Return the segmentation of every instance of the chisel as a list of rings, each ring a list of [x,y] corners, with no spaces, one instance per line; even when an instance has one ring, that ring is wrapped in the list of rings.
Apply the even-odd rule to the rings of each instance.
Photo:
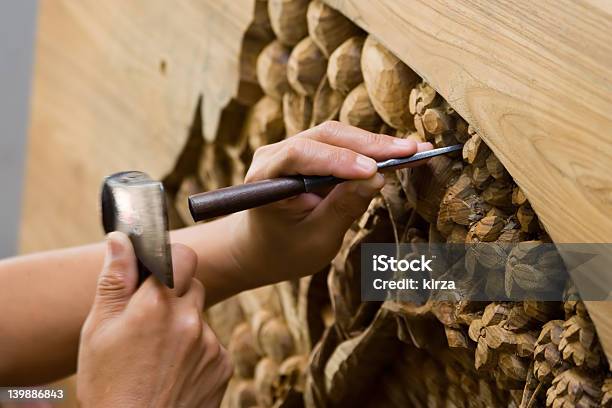
[[[305,193],[320,191],[348,180],[330,176],[305,176],[297,175],[264,180],[219,189],[189,196],[189,208],[194,221],[201,221],[257,207]],[[390,159],[376,163],[379,171],[398,169],[418,161],[461,150],[464,146],[460,144],[417,153],[411,156]]]

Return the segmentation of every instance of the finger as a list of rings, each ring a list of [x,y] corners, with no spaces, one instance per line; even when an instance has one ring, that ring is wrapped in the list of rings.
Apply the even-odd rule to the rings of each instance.
[[[431,150],[433,149],[433,144],[429,142],[419,142],[417,148],[417,152],[419,152]]]
[[[184,301],[186,306],[190,308],[194,306],[199,310],[203,310],[205,302],[205,289],[201,281],[195,278],[192,278],[189,289],[182,297]]]
[[[377,173],[374,177],[364,180],[346,182],[337,186],[312,212],[308,218],[316,228],[320,228],[330,232],[331,236],[335,239],[343,236],[346,231],[351,225],[367,208],[372,199],[380,190],[384,184],[384,178],[381,174]]]
[[[106,236],[106,253],[104,265],[98,279],[96,293],[92,310],[94,314],[98,314],[108,317],[121,313],[125,308],[136,289],[138,277],[136,257],[131,243],[127,235],[120,232],[112,232]]]
[[[201,339],[201,347],[204,351],[203,355],[199,363],[198,372],[205,372],[207,367],[212,368],[221,361],[219,359],[227,359],[227,352],[219,341],[215,333],[206,320],[203,320],[203,327]]]
[[[330,175],[347,179],[366,179],[372,177],[377,170],[376,162],[371,158],[348,149],[327,144],[306,138],[294,137],[269,146],[264,158],[255,159],[246,177],[247,182],[287,175],[301,174],[306,175]]]
[[[417,152],[422,152],[432,150],[434,147],[432,143],[428,142],[421,142],[423,143],[418,143],[417,148]],[[409,164],[408,167],[416,167],[426,163],[431,159],[424,159],[426,160],[421,160]]]
[[[234,370],[227,351],[221,344],[208,324],[204,321],[204,328],[202,338],[202,348],[205,354],[200,358],[196,372],[200,374],[195,376],[199,380],[197,386],[204,387],[212,392],[205,394],[203,399],[198,406],[219,406],[225,391],[228,382],[232,376]]]
[[[277,216],[282,216],[286,219],[294,220],[298,221],[303,219],[305,217],[322,201],[322,197],[320,195],[313,193],[304,193],[297,196],[261,207],[260,211],[272,211]]]
[[[405,164],[389,169],[380,170],[383,172],[392,172],[396,170],[405,169],[421,166],[427,163],[431,160],[431,156],[430,158],[424,159],[418,161]],[[422,142],[417,145],[417,153],[424,152],[433,149],[433,145],[428,142]]]
[[[375,133],[335,121],[328,121],[300,133],[296,137],[306,138],[328,144],[349,149],[377,160],[382,160],[397,157],[410,156],[417,152],[417,143],[413,140]]]
[[[178,243],[171,246],[173,269],[174,285],[174,289],[169,289],[153,276],[149,276],[142,284],[135,294],[132,303],[139,304],[143,302],[155,302],[163,299],[168,300],[179,298],[185,294],[189,289],[191,285],[192,279],[194,277],[197,264],[197,257],[191,248]]]
[[[182,244],[175,243],[171,245],[174,280],[174,292],[175,296],[180,297],[187,293],[191,286],[197,267],[197,257],[194,251],[190,248]]]
[[[268,208],[273,211],[282,211],[286,216],[293,217],[298,220],[304,219],[323,199],[333,188],[323,194],[319,193],[315,194],[311,193],[304,194],[285,200],[275,203],[269,205],[263,208]],[[421,142],[417,144],[417,151],[420,152],[430,150],[434,147],[430,142]],[[427,163],[430,159],[427,159],[412,163],[402,167],[415,167]],[[398,170],[395,167],[393,171]]]

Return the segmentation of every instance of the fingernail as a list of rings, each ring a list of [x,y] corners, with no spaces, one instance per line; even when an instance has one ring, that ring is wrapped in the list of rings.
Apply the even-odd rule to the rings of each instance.
[[[433,149],[433,145],[429,142],[419,142],[418,145],[420,149],[421,147],[426,148],[420,150],[429,150]]]
[[[410,139],[407,139],[396,137],[393,139],[393,143],[400,146],[409,146],[414,144],[415,143],[414,141]]]
[[[373,173],[377,170],[377,166],[376,162],[372,159],[368,157],[362,155],[358,155],[356,159],[356,163],[357,167],[369,173]]]
[[[356,191],[359,196],[366,198],[370,198],[376,195],[384,185],[385,181],[383,176],[379,173],[378,173],[368,181],[360,182]]]
[[[117,259],[121,257],[124,251],[123,242],[119,239],[115,233],[111,233],[106,236],[107,250],[107,256],[109,260]]]

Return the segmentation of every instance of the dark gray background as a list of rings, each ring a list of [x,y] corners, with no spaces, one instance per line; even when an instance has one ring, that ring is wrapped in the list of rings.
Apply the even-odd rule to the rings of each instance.
[[[34,42],[36,27],[36,0],[15,0],[0,2],[0,258],[16,254],[24,167],[25,152],[27,136]]]

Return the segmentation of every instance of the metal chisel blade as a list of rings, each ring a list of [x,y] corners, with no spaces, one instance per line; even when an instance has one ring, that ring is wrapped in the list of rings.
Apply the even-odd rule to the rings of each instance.
[[[378,169],[381,170],[387,170],[407,165],[407,164],[415,162],[433,157],[450,153],[456,151],[463,150],[463,145],[461,144],[454,145],[417,153],[411,156],[390,159],[383,161],[377,163]]]

